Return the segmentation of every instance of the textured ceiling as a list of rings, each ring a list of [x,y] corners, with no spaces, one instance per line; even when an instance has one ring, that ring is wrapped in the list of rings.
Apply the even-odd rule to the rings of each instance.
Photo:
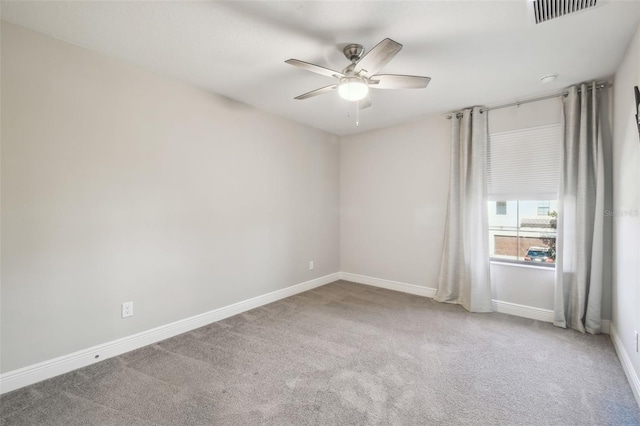
[[[385,127],[476,104],[493,105],[557,91],[576,82],[609,77],[614,73],[637,26],[640,13],[640,2],[610,0],[595,8],[535,26],[529,1],[506,1],[465,1],[285,2],[103,1],[2,1],[2,19],[199,86],[205,89],[286,118],[340,135]],[[369,50],[386,36],[404,45],[403,50],[383,69],[384,73],[424,75],[432,78],[428,88],[420,90],[378,90],[372,92],[373,107],[360,112],[360,127],[355,127],[355,106],[339,98],[335,92],[302,101],[293,100],[295,96],[332,83],[332,79],[298,69],[284,63],[285,59],[294,58],[339,70],[348,64],[340,50],[346,43],[361,43]],[[542,84],[539,78],[549,74],[560,74],[555,83]]]

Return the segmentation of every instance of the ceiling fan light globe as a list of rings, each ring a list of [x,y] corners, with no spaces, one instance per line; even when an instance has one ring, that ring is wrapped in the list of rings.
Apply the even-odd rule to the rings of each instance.
[[[368,85],[363,81],[359,79],[349,79],[341,83],[338,88],[338,92],[340,97],[348,101],[358,101],[364,99],[367,95],[369,91]]]

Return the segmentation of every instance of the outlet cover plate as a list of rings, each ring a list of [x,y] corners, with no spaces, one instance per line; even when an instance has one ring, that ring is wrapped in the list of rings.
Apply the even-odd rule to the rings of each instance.
[[[122,318],[133,316],[133,302],[126,302],[122,304]]]

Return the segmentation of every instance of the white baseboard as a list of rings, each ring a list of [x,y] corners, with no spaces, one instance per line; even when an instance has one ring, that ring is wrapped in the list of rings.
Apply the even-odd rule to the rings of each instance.
[[[552,310],[534,307],[501,301],[493,299],[492,303],[494,311],[511,315],[547,322],[552,323],[554,322],[554,311]],[[601,333],[606,334],[610,334],[610,320],[601,320]]]
[[[2,374],[0,378],[0,394],[12,391],[71,371],[163,340],[229,317],[332,282],[340,279],[340,273],[334,273],[233,304],[136,334],[95,346],[56,358]]]
[[[638,404],[640,407],[640,380],[639,373],[635,371],[635,370],[628,354],[623,344],[618,335],[614,324],[610,324],[610,334],[612,342],[632,390]]]
[[[434,288],[424,287],[416,285],[366,276],[344,272],[340,272],[340,278],[344,280],[362,284],[374,286],[416,295],[432,298],[435,296],[437,290]],[[492,303],[494,311],[511,315],[537,320],[548,322],[553,322],[553,311],[551,310],[534,307],[496,300],[492,300]],[[609,321],[603,321],[603,333],[608,333]]]
[[[553,310],[546,309],[523,305],[493,299],[492,303],[494,311],[507,314],[532,319],[547,322],[553,322],[554,316]]]
[[[435,297],[436,289],[432,288],[383,279],[370,277],[361,275],[343,272],[340,272],[340,278],[347,281],[383,288],[416,295],[432,298]]]

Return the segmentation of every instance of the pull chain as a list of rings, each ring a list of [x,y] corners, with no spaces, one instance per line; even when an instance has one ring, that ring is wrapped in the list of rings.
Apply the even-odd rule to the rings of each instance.
[[[356,127],[359,127],[359,102],[361,101],[356,101],[355,103],[354,101],[356,112],[356,123],[355,121]],[[347,112],[347,117],[350,118],[351,116],[350,112]]]

